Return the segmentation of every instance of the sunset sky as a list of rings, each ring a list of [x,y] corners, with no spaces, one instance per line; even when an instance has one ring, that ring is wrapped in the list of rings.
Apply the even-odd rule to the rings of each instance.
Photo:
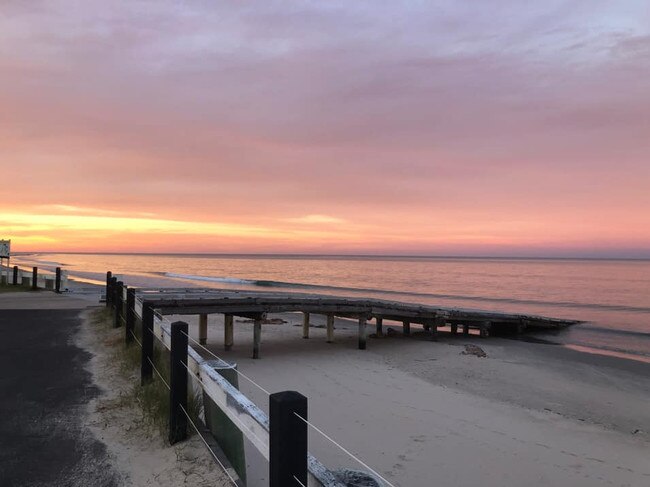
[[[0,238],[11,238],[13,251],[241,252],[650,257],[650,4],[647,0],[522,2],[518,0],[464,1],[232,1],[1,1],[0,8]]]

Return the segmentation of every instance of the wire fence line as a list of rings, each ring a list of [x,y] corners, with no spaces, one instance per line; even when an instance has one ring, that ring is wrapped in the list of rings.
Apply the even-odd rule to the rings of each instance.
[[[129,331],[136,342],[140,347],[141,348],[142,348],[142,344],[135,334],[132,330],[129,330]]]
[[[235,480],[230,473],[228,468],[222,463],[216,454],[207,442],[200,432],[198,428],[188,413],[182,405],[178,405],[187,418],[189,422],[192,426],[212,456],[217,462],[221,467],[226,474],[233,485],[238,486],[238,484]]]
[[[324,432],[312,423],[298,414],[299,413],[294,412],[294,415],[305,423],[311,428],[315,431],[320,434],[334,445],[340,449],[356,461],[365,468],[378,477],[390,487],[396,487],[375,470],[368,465],[351,452],[345,448]]]
[[[392,483],[361,459],[343,446],[322,430],[312,423],[298,414],[294,412],[294,415],[302,421],[310,428],[323,437],[371,473],[383,481],[387,487],[396,487]],[[238,485],[235,480],[231,477],[226,468],[205,440],[198,429],[185,410],[183,411],[201,439],[215,459],[224,470],[234,485]],[[227,364],[228,362],[203,345],[187,333],[181,332],[188,340],[215,359]],[[232,368],[237,374],[263,392],[268,396],[272,395],[268,390],[246,375],[238,370],[234,366]],[[233,416],[228,417],[235,421],[241,428],[245,428],[255,438],[263,445],[268,442],[261,439],[252,429],[237,418]],[[171,327],[172,322],[164,315],[154,309],[154,317],[160,321],[161,327],[165,332],[162,325],[167,325]],[[186,364],[180,362],[192,377],[199,382],[204,390],[208,388],[201,378],[194,374]],[[164,383],[169,389],[169,386],[149,358],[153,368]],[[295,475],[293,477],[299,486],[306,487]],[[144,301],[136,296],[136,302],[144,307]],[[168,348],[164,341],[154,333],[154,336],[167,348]],[[133,333],[131,332],[138,343],[142,346]]]
[[[160,379],[167,388],[167,389],[171,391],[171,387],[170,386],[167,382],[154,364],[151,358],[147,357],[148,362],[150,363],[153,369],[156,373]]]
[[[218,356],[210,350],[186,333],[182,332],[191,342],[195,344],[213,357],[225,363],[228,362]],[[270,396],[271,394],[268,390],[264,388],[252,379],[247,376],[243,373],[236,369],[237,368],[232,367],[233,370],[240,376],[255,386],[267,395]]]

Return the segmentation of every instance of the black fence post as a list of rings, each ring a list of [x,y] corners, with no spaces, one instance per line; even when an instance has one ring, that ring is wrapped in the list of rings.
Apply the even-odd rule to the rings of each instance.
[[[62,272],[61,267],[56,267],[55,274],[55,292],[60,294],[61,290],[61,282]]]
[[[124,289],[124,285],[122,281],[118,281],[116,284],[115,301],[114,326],[116,328],[121,326],[121,322],[123,313],[123,306],[124,300],[123,295]]]
[[[18,274],[19,270],[18,266],[14,266],[13,269],[13,282],[12,280],[13,285],[17,285],[18,283]]]
[[[145,302],[143,305],[142,328],[142,343],[141,366],[141,386],[151,382],[153,369],[152,367],[154,343],[153,329],[154,315],[153,307]]]
[[[115,307],[116,291],[117,283],[117,279],[116,277],[112,277],[110,281],[110,304],[113,309]]]
[[[111,276],[111,295],[110,293],[111,301],[111,311],[115,312],[115,301],[117,294],[117,277],[113,276],[112,278]]]
[[[292,391],[286,391],[270,394],[270,440],[269,451],[270,487],[284,487],[297,484],[296,479],[306,487],[308,481],[307,476],[308,465],[307,460],[308,439],[307,424],[307,398],[298,392]]]
[[[170,378],[170,394],[169,441],[172,445],[187,438],[187,417],[185,413],[187,410],[188,386],[187,358],[188,342],[188,324],[184,322],[178,321],[171,324]]]
[[[38,267],[33,267],[32,278],[32,287],[31,285],[32,290],[37,290],[38,288],[37,277],[38,279]]]
[[[131,288],[127,289],[126,311],[125,334],[125,342],[128,344],[133,342],[133,337],[135,326],[135,289]]]
[[[111,285],[112,273],[113,272],[109,271],[106,274],[106,284],[105,303],[107,308],[109,308],[111,304],[110,300],[111,292]]]

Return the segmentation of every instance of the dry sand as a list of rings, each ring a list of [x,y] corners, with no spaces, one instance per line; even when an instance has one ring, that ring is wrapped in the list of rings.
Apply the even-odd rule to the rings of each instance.
[[[89,368],[95,383],[103,391],[100,396],[89,403],[87,410],[87,425],[97,438],[106,445],[110,462],[121,478],[121,485],[137,487],[152,486],[168,487],[185,486],[209,487],[232,485],[211,457],[198,436],[194,435],[185,441],[170,447],[157,428],[143,419],[142,409],[133,400],[132,389],[139,381],[139,375],[135,373],[130,377],[124,377],[115,358],[113,345],[122,343],[124,329],[108,329],[103,325],[95,325],[89,318],[90,310],[83,313],[83,324],[76,340],[77,345],[93,354]]]
[[[324,317],[312,316],[311,339],[301,339],[301,314],[283,314],[288,323],[263,325],[261,359],[252,361],[252,324],[236,320],[235,345],[231,352],[224,352],[222,318],[218,315],[210,316],[208,345],[219,357],[237,362],[240,369],[270,391],[297,390],[309,397],[310,420],[385,476],[395,486],[429,487],[462,486],[501,487],[528,485],[541,486],[650,486],[650,365],[581,353],[560,347],[493,338],[443,337],[436,343],[415,338],[405,339],[398,333],[382,339],[369,339],[367,351],[356,350],[356,324],[337,319],[335,344],[325,343]],[[313,431],[310,435],[310,451],[331,468],[362,467]],[[269,403],[264,393],[240,379],[241,389],[264,410]],[[467,345],[476,345],[487,354],[464,354]],[[191,317],[176,317],[190,322],[192,335],[197,338],[197,321]],[[257,481],[249,476],[250,486],[264,485],[261,473]]]

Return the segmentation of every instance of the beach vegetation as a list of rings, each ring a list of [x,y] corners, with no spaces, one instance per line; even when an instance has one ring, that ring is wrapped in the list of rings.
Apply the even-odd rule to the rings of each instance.
[[[126,345],[124,338],[124,328],[114,328],[112,313],[106,308],[94,310],[90,318],[90,322],[97,327],[109,332],[104,340],[104,344],[110,351],[121,376],[133,384],[128,394],[122,397],[122,401],[127,401],[138,405],[142,412],[142,421],[157,428],[163,437],[167,436],[169,425],[169,390],[167,385],[170,381],[169,354],[167,350],[157,346],[154,347],[153,363],[155,368],[152,381],[144,385],[140,384],[141,349],[139,343],[142,337],[136,336],[138,342],[134,341]],[[188,413],[195,424],[202,411],[202,397],[200,393],[190,393],[188,397]],[[192,436],[195,432],[190,425],[187,433]]]

